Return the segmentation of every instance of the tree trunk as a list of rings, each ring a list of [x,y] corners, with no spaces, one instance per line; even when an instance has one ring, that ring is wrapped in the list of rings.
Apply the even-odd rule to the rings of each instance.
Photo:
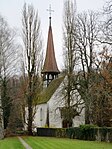
[[[31,98],[28,102],[28,119],[29,117],[28,122],[28,135],[32,135],[32,111],[33,113],[32,108],[32,103]]]

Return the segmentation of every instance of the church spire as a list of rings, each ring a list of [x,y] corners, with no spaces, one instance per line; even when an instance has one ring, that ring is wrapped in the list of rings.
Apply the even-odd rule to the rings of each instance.
[[[51,13],[55,11],[51,9],[51,5],[49,5],[49,9],[46,10],[49,11],[49,26],[51,26]]]
[[[49,26],[51,26],[51,17],[49,17]]]
[[[49,11],[50,16],[49,19],[49,26],[48,37],[47,46],[46,55],[43,68],[42,72],[44,79],[45,82],[46,80],[46,86],[48,86],[51,81],[56,78],[57,78],[59,73],[60,73],[58,68],[55,56],[54,45],[53,41],[53,37],[51,23],[51,11],[54,11],[52,10],[51,10],[51,6],[50,6],[48,11]]]

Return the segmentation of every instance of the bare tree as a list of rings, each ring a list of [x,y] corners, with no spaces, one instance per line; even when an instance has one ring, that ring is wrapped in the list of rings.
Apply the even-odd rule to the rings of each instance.
[[[1,78],[1,97],[3,112],[4,128],[6,129],[8,123],[8,119],[10,114],[10,110],[11,102],[9,92],[8,82],[10,77],[16,74],[17,70],[16,64],[17,62],[17,47],[14,40],[15,38],[15,34],[14,30],[13,30],[9,27],[7,23],[3,18],[4,17],[0,16],[0,50],[1,64],[0,68]]]
[[[107,0],[104,7],[103,8],[102,18],[103,16],[102,21],[102,23],[100,27],[102,28],[100,28],[102,32],[101,36],[104,38],[101,38],[101,42],[107,44],[112,45],[112,0],[108,0],[108,2]]]
[[[98,48],[97,44],[98,46],[97,37],[99,32],[98,25],[98,14],[95,13],[91,11],[89,13],[83,12],[85,13],[79,14],[77,15],[76,32],[77,30],[76,36],[77,52],[79,60],[79,67],[78,80],[79,86],[78,90],[81,96],[85,103],[85,112],[86,120],[85,118],[86,123],[91,123],[91,115],[90,117],[92,102],[92,96],[89,92],[91,87],[93,70],[96,69],[95,64],[95,48],[99,49]]]
[[[64,20],[63,33],[64,45],[63,49],[64,55],[65,69],[66,77],[64,85],[64,90],[63,88],[64,93],[65,103],[66,103],[65,108],[62,108],[62,115],[63,119],[67,122],[68,127],[72,125],[72,120],[75,116],[79,116],[83,108],[82,107],[79,111],[79,105],[81,105],[84,103],[80,100],[79,95],[75,89],[74,84],[75,78],[75,74],[74,70],[76,69],[76,64],[77,60],[76,53],[76,18],[76,4],[72,3],[72,2],[67,0],[64,4]]]
[[[107,31],[104,25],[99,27],[99,13],[93,12],[94,11],[84,12],[76,16],[73,22],[73,18],[72,7],[66,7],[69,6],[70,2],[67,1],[65,4],[66,4],[65,10],[64,33],[64,38],[65,62],[66,66],[65,69],[66,71],[68,84],[64,83],[64,88],[67,106],[71,109],[70,105],[72,100],[70,99],[74,98],[74,91],[78,90],[81,100],[77,100],[77,103],[73,105],[74,107],[78,105],[85,104],[85,122],[88,124],[92,123],[96,124],[100,125],[98,126],[104,125],[104,122],[101,122],[100,119],[104,120],[106,116],[104,112],[101,109],[105,108],[106,112],[107,111],[107,107],[99,102],[100,101],[104,102],[103,97],[105,97],[105,101],[107,101],[107,97],[103,94],[99,93],[101,92],[101,88],[99,88],[97,92],[94,86],[100,85],[104,86],[103,79],[104,81],[101,71],[101,67],[102,61],[98,59],[100,58],[99,54],[101,51],[103,44],[109,43],[110,39],[108,39],[109,37],[107,33],[109,32],[111,35],[111,30],[107,32],[105,31]],[[102,34],[101,30],[102,32],[103,27],[105,28],[104,33],[107,38],[103,38]],[[68,114],[70,110],[67,110],[65,108],[63,113]],[[100,42],[102,41],[98,38],[102,36],[102,39],[106,42]],[[109,108],[111,102],[108,102],[108,109],[110,109],[110,106]],[[97,105],[97,112],[93,112],[95,111],[95,105]],[[108,91],[105,88],[106,92],[104,93],[110,93],[109,88]],[[109,117],[108,115],[108,123],[109,121],[110,115]],[[108,101],[110,98],[110,96],[108,96]],[[94,116],[96,116],[96,119],[94,119]],[[76,72],[78,73],[74,73],[74,70]],[[111,110],[107,112],[110,113]]]
[[[41,48],[42,44],[40,30],[40,22],[38,14],[38,12],[35,12],[35,11],[32,5],[28,5],[27,7],[25,3],[23,9],[22,21],[23,37],[24,46],[23,48],[25,56],[24,55],[25,62],[24,60],[25,65],[27,78],[28,82],[26,96],[26,101],[28,109],[28,131],[29,135],[32,135],[32,131],[33,113],[33,101],[37,88],[38,84],[39,85],[37,80],[39,76],[40,65],[41,59]]]

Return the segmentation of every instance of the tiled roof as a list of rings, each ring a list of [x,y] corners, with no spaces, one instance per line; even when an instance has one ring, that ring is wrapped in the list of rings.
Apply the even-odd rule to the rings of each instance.
[[[36,104],[40,104],[47,103],[55,92],[60,85],[63,81],[65,77],[66,76],[62,76],[52,81],[48,87],[49,88],[44,89],[42,92],[38,93],[36,99],[35,97],[35,102]]]

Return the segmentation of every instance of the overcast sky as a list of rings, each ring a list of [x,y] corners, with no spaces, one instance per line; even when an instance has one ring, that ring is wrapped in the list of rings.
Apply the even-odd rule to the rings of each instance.
[[[22,10],[24,2],[25,2],[28,4],[33,4],[33,5],[36,11],[38,8],[39,15],[41,22],[41,27],[44,43],[43,49],[46,50],[47,38],[47,37],[49,22],[48,17],[49,19],[49,13],[45,10],[49,8],[49,4],[51,4],[52,8],[54,11],[54,13],[52,15],[52,25],[54,41],[54,44],[56,56],[59,67],[62,67],[61,56],[62,58],[62,20],[63,8],[63,4],[64,0],[0,0],[0,13],[8,22],[11,27],[14,27],[21,31],[21,24]],[[76,1],[77,7],[77,12],[80,12],[86,10],[97,10],[95,11],[102,9],[103,6],[106,0],[78,0]]]

